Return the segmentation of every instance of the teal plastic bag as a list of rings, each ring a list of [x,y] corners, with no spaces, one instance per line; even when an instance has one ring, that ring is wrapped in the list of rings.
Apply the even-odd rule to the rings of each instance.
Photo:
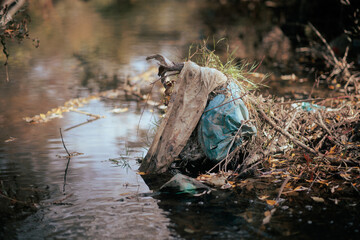
[[[198,140],[207,158],[213,161],[219,161],[225,158],[230,147],[231,147],[230,152],[242,143],[244,137],[248,137],[252,135],[256,135],[256,128],[247,124],[240,125],[243,121],[249,119],[249,113],[243,101],[240,99],[241,95],[241,91],[238,85],[230,81],[226,89],[228,94],[219,94],[213,98],[205,109],[198,126]],[[240,137],[237,137],[232,146],[231,143],[241,125],[241,131]]]

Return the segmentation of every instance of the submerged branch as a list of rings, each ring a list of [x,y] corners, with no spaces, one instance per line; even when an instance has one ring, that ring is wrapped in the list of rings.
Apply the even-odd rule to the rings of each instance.
[[[71,157],[70,153],[68,151],[64,142],[61,128],[59,129],[62,142],[63,146],[66,151],[66,154],[67,152],[69,159]]]
[[[90,113],[76,109],[72,109],[69,111],[75,112],[89,116],[97,119],[102,118],[102,116],[95,114]]]
[[[92,118],[94,119],[90,119],[86,121],[79,124],[77,124],[73,126],[67,128],[63,131],[68,131],[81,126],[92,122],[97,120],[101,118]]]
[[[66,181],[67,173],[71,157],[71,155],[67,149],[63,139],[61,128],[60,129],[60,134],[63,146],[67,153],[68,154],[67,159],[68,159],[67,164],[65,169],[64,178],[63,188],[63,192],[65,192]]]

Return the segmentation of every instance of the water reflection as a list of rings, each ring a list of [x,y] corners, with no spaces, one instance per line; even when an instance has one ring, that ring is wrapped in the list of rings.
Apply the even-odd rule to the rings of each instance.
[[[199,24],[194,17],[191,22],[186,21],[196,10],[197,3],[173,1],[62,1],[30,1],[29,10],[32,20],[30,28],[31,37],[40,38],[40,48],[34,48],[31,41],[24,41],[21,46],[15,43],[8,43],[10,55],[9,65],[10,83],[0,82],[0,139],[1,193],[18,201],[14,203],[3,197],[0,198],[0,238],[79,238],[83,237],[100,238],[124,238],[129,239],[146,238],[168,239],[173,235],[168,228],[169,220],[158,206],[156,200],[150,197],[139,197],[138,194],[148,192],[148,187],[136,173],[137,165],[136,158],[142,157],[146,149],[146,138],[157,116],[148,109],[144,113],[138,130],[139,117],[143,106],[123,101],[94,101],[81,109],[107,117],[64,132],[64,140],[70,152],[76,151],[84,154],[71,159],[67,177],[66,192],[62,193],[63,177],[67,160],[60,155],[66,155],[59,136],[59,128],[65,129],[88,120],[86,116],[75,113],[67,113],[63,119],[55,119],[45,124],[29,125],[21,118],[45,112],[62,104],[70,98],[86,96],[92,91],[112,87],[125,78],[145,70],[149,66],[145,61],[145,56],[156,52],[181,57],[187,44],[199,38],[196,29]],[[118,167],[108,159],[124,156],[131,169]],[[113,114],[109,111],[118,106],[130,108],[125,114]],[[0,76],[4,76],[4,69],[0,67]],[[17,138],[10,142],[4,142],[11,137]],[[25,221],[20,220],[29,215]],[[36,214],[31,214],[37,208]]]

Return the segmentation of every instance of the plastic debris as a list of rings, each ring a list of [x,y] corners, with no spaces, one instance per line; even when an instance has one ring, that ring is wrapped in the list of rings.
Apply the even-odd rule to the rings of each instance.
[[[226,95],[224,94],[219,94],[215,96],[215,98],[210,101],[203,114],[199,123],[198,132],[198,141],[200,142],[202,149],[210,160],[220,161],[225,158],[230,148],[230,152],[243,142],[243,137],[247,137],[256,134],[256,128],[243,122],[249,120],[249,113],[244,103],[241,99],[241,90],[238,85],[233,82],[230,82],[227,87]],[[232,140],[235,136],[235,141]],[[239,128],[241,128],[239,133]]]
[[[315,112],[317,110],[325,110],[326,108],[326,107],[315,104],[314,104],[307,102],[303,102],[301,103],[295,103],[291,105],[292,107],[296,109],[300,109],[308,112]]]
[[[160,189],[161,192],[167,192],[180,194],[181,193],[188,193],[192,194],[196,193],[200,191],[207,191],[211,190],[211,188],[193,178],[186,176],[182,174],[178,173],[162,186]]]

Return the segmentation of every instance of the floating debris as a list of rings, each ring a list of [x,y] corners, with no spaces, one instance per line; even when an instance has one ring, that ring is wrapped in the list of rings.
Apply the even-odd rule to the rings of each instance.
[[[7,143],[15,141],[17,138],[9,136],[11,137],[6,140],[3,142]]]
[[[128,111],[130,109],[126,108],[117,108],[113,109],[109,112],[114,113],[123,113]]]
[[[141,74],[134,77],[128,79],[126,83],[118,89],[110,90],[91,95],[87,97],[77,98],[72,99],[66,102],[61,106],[52,109],[45,113],[41,113],[32,117],[25,117],[23,118],[26,122],[36,124],[41,123],[45,123],[53,119],[58,118],[63,118],[63,114],[71,111],[84,114],[94,118],[88,121],[92,121],[104,117],[95,114],[87,113],[83,111],[78,110],[79,107],[82,107],[87,104],[92,100],[107,99],[116,99],[122,96],[134,96],[136,100],[147,102],[146,103],[151,106],[158,106],[161,104],[148,98],[150,93],[145,95],[141,93],[141,87],[145,88],[151,85],[149,84],[156,79],[156,68],[150,68],[149,70]],[[129,109],[125,108],[121,108],[117,109],[114,109],[110,112],[115,113],[120,113],[125,112]],[[146,82],[148,86],[142,86]]]

